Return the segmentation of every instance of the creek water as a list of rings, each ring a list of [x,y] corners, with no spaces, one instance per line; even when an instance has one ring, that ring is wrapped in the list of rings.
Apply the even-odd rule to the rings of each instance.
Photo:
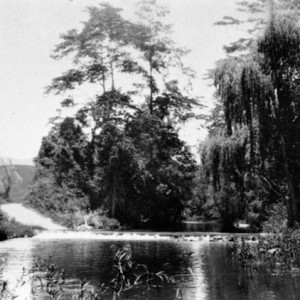
[[[176,282],[158,290],[154,289],[148,294],[144,289],[138,290],[133,289],[122,295],[120,299],[157,299],[172,300],[176,299],[176,292],[183,300],[220,299],[236,300],[251,299],[300,299],[300,292],[299,277],[271,275],[262,271],[251,273],[242,270],[233,261],[226,242],[190,241],[178,241],[166,237],[161,239],[157,236],[142,236],[138,234],[122,235],[122,241],[118,236],[108,239],[108,237],[95,234],[74,234],[66,232],[62,235],[53,232],[49,232],[30,239],[25,238],[6,241],[0,243],[1,266],[3,270],[3,278],[8,280],[11,287],[15,284],[14,279],[19,277],[23,268],[30,268],[34,257],[38,256],[46,259],[50,254],[55,264],[64,269],[70,282],[78,278],[85,279],[94,285],[109,281],[112,268],[112,261],[115,249],[119,246],[129,243],[133,252],[133,261],[147,265],[151,271],[159,271],[163,270],[169,275],[175,278]],[[23,289],[18,290],[19,299],[30,299],[28,295],[29,291],[25,284]],[[192,253],[189,258],[187,260],[187,253]],[[111,299],[110,295],[102,299]],[[70,285],[66,284],[66,288],[70,289]]]

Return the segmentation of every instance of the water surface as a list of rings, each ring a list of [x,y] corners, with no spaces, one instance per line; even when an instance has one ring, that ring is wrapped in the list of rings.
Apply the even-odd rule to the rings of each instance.
[[[135,240],[131,239],[127,241],[87,239],[54,239],[52,234],[52,239],[24,239],[0,242],[0,251],[4,272],[3,276],[11,280],[21,273],[22,267],[29,268],[34,256],[40,256],[45,258],[51,255],[56,264],[65,270],[69,279],[86,279],[95,285],[99,283],[106,282],[111,278],[112,260],[116,247],[129,243],[133,251],[133,258],[136,262],[148,265],[149,269],[156,272],[163,270],[169,275],[175,277],[177,283],[158,290],[153,290],[149,295],[143,290],[132,290],[122,295],[120,299],[155,299],[174,300],[179,288],[182,299],[186,300],[215,299],[241,300],[246,299],[300,299],[299,277],[281,277],[260,272],[254,273],[242,272],[236,263],[234,263],[228,249],[227,244],[222,242],[189,241],[161,240]],[[186,254],[192,252],[189,260]],[[108,295],[106,299],[111,299]]]

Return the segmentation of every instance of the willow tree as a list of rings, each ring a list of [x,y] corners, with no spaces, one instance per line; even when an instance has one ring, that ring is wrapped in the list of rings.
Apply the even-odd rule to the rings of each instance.
[[[214,210],[218,211],[220,220],[226,228],[230,230],[234,222],[240,219],[244,219],[247,214],[247,207],[248,201],[246,193],[247,191],[248,178],[244,175],[248,173],[248,167],[249,159],[246,158],[249,151],[248,142],[249,135],[246,126],[241,126],[237,127],[233,134],[229,136],[223,132],[212,136],[201,145],[201,160],[203,176],[207,177],[205,196],[208,200],[214,202]],[[208,211],[206,214],[209,215]]]
[[[276,132],[277,138],[274,142],[280,145],[281,151],[281,162],[283,166],[286,181],[288,189],[287,201],[289,221],[290,226],[300,221],[300,189],[299,184],[300,176],[299,161],[300,157],[299,150],[299,141],[300,127],[299,116],[300,110],[298,94],[299,92],[299,75],[300,57],[299,53],[300,41],[300,29],[296,16],[276,16],[273,14],[269,25],[263,38],[259,41],[258,48],[258,52],[264,54],[264,59],[261,65],[264,72],[269,78],[270,97],[266,100],[271,108],[271,116],[274,121]]]
[[[286,15],[284,11],[276,12],[272,9],[269,21],[262,37],[256,41],[257,46],[250,54],[238,57],[225,59],[219,63],[215,73],[215,83],[217,87],[217,93],[220,98],[223,107],[226,126],[226,135],[231,138],[240,126],[246,126],[248,134],[249,153],[245,155],[244,160],[248,162],[247,172],[259,177],[262,183],[269,188],[271,194],[284,199],[286,201],[290,226],[300,221],[299,158],[299,136],[300,132],[299,119],[299,64],[300,30],[296,15]]]
[[[216,22],[215,25],[220,26],[233,26],[237,27],[244,26],[243,30],[248,34],[227,45],[224,45],[224,49],[227,54],[237,53],[238,52],[248,52],[251,47],[257,42],[257,39],[265,28],[268,23],[268,17],[270,13],[270,10],[276,10],[278,13],[283,11],[290,15],[299,14],[300,6],[299,1],[295,0],[255,0],[251,1],[240,1],[235,3],[236,8],[240,15],[239,17],[228,16],[224,16],[222,20]]]

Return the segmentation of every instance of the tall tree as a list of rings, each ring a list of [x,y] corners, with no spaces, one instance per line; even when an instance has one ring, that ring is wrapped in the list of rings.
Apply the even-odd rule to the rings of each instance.
[[[298,0],[254,0],[252,1],[236,1],[236,7],[241,16],[239,17],[228,16],[224,16],[223,19],[215,23],[215,25],[222,26],[230,26],[243,27],[243,31],[248,34],[229,44],[224,46],[224,49],[227,54],[235,54],[238,52],[248,52],[251,48],[255,47],[258,38],[266,27],[269,18],[272,10],[279,13],[284,12],[291,15],[299,14],[300,5]]]
[[[289,216],[289,221],[290,225],[300,221],[300,212],[299,165],[300,156],[299,155],[299,133],[300,135],[299,118],[300,108],[297,97],[297,92],[299,84],[299,68],[300,58],[298,50],[300,46],[300,30],[297,19],[287,15],[277,16],[272,11],[272,18],[264,36],[260,41],[258,51],[264,55],[264,60],[262,64],[262,68],[269,78],[272,93],[268,100],[272,110],[272,117],[275,122],[275,126],[277,133],[277,142],[280,146],[281,150],[281,159],[283,166],[288,189],[288,199],[287,203]]]
[[[271,7],[270,19],[262,37],[256,41],[257,46],[250,54],[239,57],[229,58],[219,62],[215,74],[215,81],[224,111],[224,117],[226,125],[226,134],[231,140],[240,126],[246,126],[248,135],[249,154],[245,153],[246,170],[242,175],[250,174],[252,179],[252,185],[255,189],[255,183],[258,177],[260,181],[269,191],[269,201],[279,198],[286,200],[290,226],[300,220],[299,214],[300,210],[299,203],[299,156],[297,151],[298,147],[299,126],[298,121],[299,109],[297,97],[298,83],[299,54],[298,54],[300,30],[297,21],[297,15],[288,15],[286,10],[275,10],[275,6]]]
[[[171,36],[172,34],[171,25],[165,24],[163,20],[169,12],[166,7],[158,5],[156,0],[144,0],[139,2],[139,7],[137,14],[140,20],[141,24],[133,34],[133,39],[136,47],[141,51],[143,60],[141,66],[145,62],[147,67],[144,69],[143,76],[146,80],[146,86],[149,91],[147,101],[149,113],[153,115],[154,102],[165,100],[164,95],[169,98],[169,109],[178,119],[178,121],[186,121],[189,117],[194,116],[191,112],[192,108],[199,105],[197,99],[189,97],[181,92],[180,87],[184,86],[188,89],[195,74],[192,69],[184,65],[183,58],[189,51],[186,49],[177,47]],[[171,73],[181,74],[186,83],[181,82],[177,79],[172,78]]]
[[[71,57],[75,68],[69,70],[63,75],[53,79],[52,84],[48,87],[48,91],[53,90],[57,92],[68,90],[87,82],[99,84],[102,88],[102,92],[106,92],[109,80],[111,86],[107,89],[114,91],[117,87],[115,77],[117,70],[127,72],[133,71],[129,66],[134,65],[129,53],[126,48],[130,43],[130,34],[133,24],[123,18],[120,13],[121,9],[115,8],[105,2],[98,7],[90,7],[86,10],[89,14],[89,20],[83,24],[83,28],[79,31],[74,29],[70,30],[66,33],[61,35],[62,42],[56,46],[52,58],[59,59],[66,57]]]
[[[73,188],[83,193],[84,199],[88,198],[90,208],[95,209],[103,205],[109,209],[109,216],[117,218],[123,222],[139,226],[147,221],[148,227],[175,223],[180,221],[183,205],[191,194],[189,183],[193,178],[195,163],[188,149],[180,139],[175,129],[175,121],[184,121],[192,116],[191,108],[198,103],[180,91],[180,85],[175,81],[167,81],[166,75],[171,68],[179,67],[188,75],[190,69],[185,69],[180,59],[184,53],[174,46],[174,42],[165,36],[167,27],[160,21],[151,22],[148,17],[146,23],[136,23],[124,19],[121,14],[121,10],[112,7],[107,3],[88,8],[89,18],[80,31],[72,30],[61,36],[63,41],[54,50],[54,58],[71,57],[74,67],[62,75],[54,79],[48,88],[49,92],[61,93],[70,92],[80,86],[92,84],[96,87],[90,102],[81,106],[72,118],[67,118],[54,125],[52,132],[44,140],[37,160],[42,167],[42,173],[46,170],[62,188]],[[121,90],[127,84],[120,80],[120,73],[132,74],[149,92],[147,96],[142,93],[139,99],[143,104],[138,107],[132,100],[132,94],[139,94],[139,85],[133,85],[134,90],[127,89]],[[141,10],[160,18],[165,14],[153,1],[144,1]],[[69,97],[62,102],[63,107],[73,103],[73,99]],[[75,151],[80,158],[80,163],[75,157]],[[155,205],[159,205],[159,209],[154,209]],[[75,185],[70,187],[70,181]]]

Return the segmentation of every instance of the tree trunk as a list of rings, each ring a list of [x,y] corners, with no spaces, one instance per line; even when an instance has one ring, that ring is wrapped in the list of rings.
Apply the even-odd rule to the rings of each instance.
[[[280,136],[282,152],[284,169],[288,187],[289,195],[287,206],[288,218],[288,226],[292,228],[295,224],[295,222],[300,222],[299,211],[299,203],[297,195],[295,186],[293,180],[293,175],[291,172],[289,164],[288,156],[286,148],[286,143],[283,135],[281,132]]]
[[[150,49],[149,60],[149,74],[150,78],[149,79],[150,89],[149,106],[149,112],[151,116],[153,113],[153,76],[152,55],[152,49]]]
[[[114,219],[116,217],[116,213],[117,197],[117,172],[115,172],[113,176],[113,186],[112,203],[111,211],[111,215]]]
[[[297,221],[300,223],[299,206],[299,202],[298,195],[296,191],[296,186],[293,179],[294,175],[291,170],[290,165],[289,154],[287,150],[287,145],[285,139],[283,127],[284,122],[284,115],[280,111],[280,101],[277,88],[274,90],[275,100],[274,104],[275,110],[274,109],[276,120],[279,125],[277,128],[279,133],[280,139],[281,150],[283,162],[284,171],[287,183],[289,195],[287,203],[288,225],[289,227],[293,227]]]

